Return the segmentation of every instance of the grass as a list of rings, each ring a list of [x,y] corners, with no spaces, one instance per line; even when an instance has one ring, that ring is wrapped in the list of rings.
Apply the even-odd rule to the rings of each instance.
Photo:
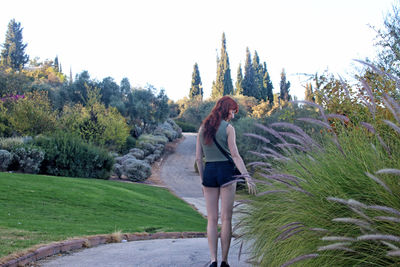
[[[388,216],[400,218],[392,213],[358,206],[356,201],[348,204],[350,199],[358,201],[369,207],[377,205],[390,207],[400,211],[400,184],[397,176],[389,174],[379,175],[374,173],[383,168],[400,168],[400,146],[398,135],[393,132],[392,154],[390,158],[375,136],[368,135],[364,129],[355,128],[347,131],[342,131],[338,138],[342,151],[339,150],[337,145],[328,141],[323,144],[323,151],[312,151],[305,153],[290,155],[290,160],[286,161],[279,160],[275,162],[274,169],[259,171],[270,178],[258,177],[261,181],[272,182],[272,186],[259,184],[259,196],[253,197],[248,205],[247,216],[242,223],[241,231],[245,233],[245,238],[254,241],[253,254],[259,266],[281,266],[285,263],[303,255],[319,255],[294,264],[292,266],[398,266],[400,262],[399,257],[391,257],[387,255],[391,248],[379,240],[355,240],[360,236],[377,234],[398,236],[400,231],[400,223],[380,220],[378,216]],[[274,178],[275,174],[288,174],[304,179],[297,184],[291,180],[277,177],[292,185],[290,187]],[[324,246],[340,243],[340,238],[330,238],[333,237],[354,238],[346,244],[340,244],[334,249],[328,249]],[[366,175],[366,172],[376,175],[393,193],[388,192],[383,186]],[[367,223],[369,227],[362,227],[345,219],[337,218],[348,218],[361,220]],[[327,198],[334,197],[347,201],[347,204],[342,204]],[[262,194],[262,191],[278,190],[287,190],[285,192]],[[305,192],[292,190],[302,188]],[[388,242],[398,246],[399,242]],[[322,231],[314,228],[327,230]]]
[[[25,249],[37,244],[63,240],[74,237],[101,234],[109,234],[120,231],[124,233],[145,232],[159,232],[206,231],[206,220],[183,201],[171,194],[168,190],[147,185],[90,179],[70,178],[36,175],[9,173],[0,173],[0,257]]]

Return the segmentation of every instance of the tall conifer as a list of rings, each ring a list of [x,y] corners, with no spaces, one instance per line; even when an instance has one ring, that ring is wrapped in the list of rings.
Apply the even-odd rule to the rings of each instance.
[[[286,74],[284,69],[283,68],[281,73],[280,90],[280,94],[279,98],[283,100],[284,101],[289,101],[291,97],[289,93],[290,83],[289,81],[286,81]]]
[[[24,66],[29,60],[29,55],[25,54],[25,50],[28,44],[23,44],[22,30],[21,25],[14,20],[16,19],[12,19],[9,23],[8,26],[5,43],[2,45],[3,49],[1,52],[1,65],[11,68],[15,70],[21,70]]]
[[[250,96],[254,96],[255,77],[254,79],[255,74],[254,69],[252,63],[250,51],[248,47],[246,49],[246,58],[244,70],[243,87],[243,95]]]
[[[224,95],[233,94],[233,87],[230,68],[229,59],[226,48],[226,42],[225,33],[223,33],[222,38],[222,42],[221,53],[217,66],[217,75],[216,79],[215,84],[212,91],[212,98],[218,98]]]
[[[305,99],[306,101],[315,102],[315,99],[313,91],[312,85],[311,83],[307,83],[305,89]]]
[[[243,77],[241,65],[240,63],[237,72],[236,84],[235,94],[238,95],[243,95]]]
[[[193,100],[194,98],[195,100],[198,96],[202,96],[200,98],[202,101],[203,95],[203,91],[201,79],[199,70],[198,65],[196,62],[194,65],[192,76],[191,86],[189,94],[189,98]]]

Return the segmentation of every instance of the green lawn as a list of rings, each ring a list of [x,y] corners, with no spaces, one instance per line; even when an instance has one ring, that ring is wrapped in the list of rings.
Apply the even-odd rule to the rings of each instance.
[[[206,220],[183,201],[171,194],[165,189],[144,185],[92,179],[69,178],[23,174],[0,173],[0,257],[32,246],[36,244],[62,240],[72,237],[99,234],[109,234],[119,230],[124,233],[145,232],[206,231]]]

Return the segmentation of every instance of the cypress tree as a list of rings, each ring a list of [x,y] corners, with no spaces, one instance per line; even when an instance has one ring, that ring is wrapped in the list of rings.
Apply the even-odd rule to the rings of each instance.
[[[312,85],[311,83],[307,83],[305,89],[305,99],[306,101],[315,102],[315,99],[313,91]]]
[[[54,68],[56,72],[60,72],[60,69],[58,57],[57,55],[54,60]]]
[[[291,97],[289,93],[290,83],[289,81],[286,81],[286,74],[284,69],[283,68],[281,73],[280,90],[280,94],[279,98],[283,100],[284,101],[289,101]]]
[[[3,49],[1,53],[1,65],[12,68],[14,70],[21,70],[24,66],[29,60],[29,56],[25,54],[25,50],[28,44],[23,44],[22,29],[20,23],[17,23],[14,18],[9,22],[8,26],[5,43],[2,45]]]
[[[272,106],[273,104],[273,85],[269,74],[267,70],[266,64],[264,61],[263,72],[264,70],[263,83],[263,98],[264,100],[268,100],[270,105]]]
[[[213,88],[212,95],[213,98],[218,98],[224,95],[233,94],[233,86],[231,77],[229,59],[226,48],[226,42],[225,33],[223,33],[222,38],[222,43],[220,59],[218,59],[217,68],[217,75],[215,85]]]
[[[240,63],[237,72],[236,86],[235,93],[237,95],[243,95],[243,77],[241,65]]]
[[[252,63],[254,71],[254,82],[253,95],[256,99],[260,100],[264,98],[263,95],[263,78],[264,74],[263,67],[260,63],[259,57],[257,51],[255,51],[254,54]]]
[[[254,96],[255,77],[255,72],[252,63],[251,59],[251,55],[248,46],[246,49],[246,58],[244,70],[243,89],[243,95],[250,96]]]
[[[201,79],[199,70],[198,65],[196,62],[194,65],[192,76],[191,86],[189,94],[189,98],[192,100],[196,98],[200,95],[202,97],[200,98],[202,101],[203,97],[203,91]]]

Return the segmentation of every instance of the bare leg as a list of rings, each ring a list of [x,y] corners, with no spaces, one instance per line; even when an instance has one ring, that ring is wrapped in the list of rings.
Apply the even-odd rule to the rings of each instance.
[[[221,221],[222,225],[221,232],[221,239],[222,257],[222,261],[228,262],[227,261],[231,241],[232,231],[232,218],[233,206],[236,189],[236,183],[221,188]]]
[[[206,203],[207,215],[208,224],[207,225],[207,234],[209,249],[210,249],[211,261],[217,261],[218,236],[218,202],[219,198],[220,188],[212,187],[203,187],[204,191],[204,195]]]

